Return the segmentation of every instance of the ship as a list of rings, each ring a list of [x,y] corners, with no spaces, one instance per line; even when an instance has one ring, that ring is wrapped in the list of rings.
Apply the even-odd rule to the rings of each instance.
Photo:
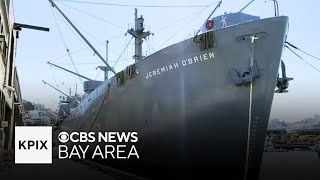
[[[143,23],[144,19],[138,16],[136,10],[135,28],[127,31],[135,38],[135,63],[116,73],[106,62],[106,69],[116,74],[104,81],[91,83],[87,80],[85,87],[94,86],[92,89],[59,125],[57,132],[138,132],[139,141],[137,147],[139,151],[140,159],[126,160],[100,160],[99,162],[116,169],[148,179],[201,179],[206,176],[212,179],[219,177],[238,179],[258,179],[269,118],[274,95],[277,85],[286,84],[278,88],[285,90],[288,86],[287,79],[279,78],[278,73],[280,67],[282,52],[288,31],[288,16],[277,16],[263,19],[259,17],[239,12],[227,14],[207,19],[201,29],[195,36],[164,48],[146,57],[142,56],[142,40],[151,34],[144,31]],[[54,7],[68,20],[55,3],[49,0]]]

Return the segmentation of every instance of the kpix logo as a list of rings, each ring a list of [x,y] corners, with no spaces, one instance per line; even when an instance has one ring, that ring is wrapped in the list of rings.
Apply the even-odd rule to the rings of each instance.
[[[48,149],[47,146],[47,142],[49,141],[45,140],[47,141],[29,141],[31,140],[27,141],[26,140],[22,141],[20,139],[19,144],[19,150],[23,149],[27,150],[28,148],[28,150],[33,149],[33,148],[38,150],[39,149]],[[41,143],[41,146],[38,144]]]
[[[30,126],[16,126],[15,129],[15,164],[52,164],[52,127]]]

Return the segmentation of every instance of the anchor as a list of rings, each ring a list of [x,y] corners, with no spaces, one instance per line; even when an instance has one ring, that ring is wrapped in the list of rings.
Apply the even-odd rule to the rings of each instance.
[[[256,61],[253,61],[253,65],[252,68],[249,68],[244,71],[238,70],[236,68],[232,68],[231,70],[231,74],[234,81],[237,87],[238,86],[246,86],[250,84],[250,83],[254,83],[256,79],[260,77],[260,73]]]
[[[281,66],[282,74],[282,78],[279,77],[279,73],[277,79],[277,85],[276,85],[278,89],[274,92],[279,93],[287,93],[288,91],[289,90],[285,90],[289,87],[289,81],[293,80],[295,78],[288,78],[286,75],[286,68],[284,63],[281,59]]]

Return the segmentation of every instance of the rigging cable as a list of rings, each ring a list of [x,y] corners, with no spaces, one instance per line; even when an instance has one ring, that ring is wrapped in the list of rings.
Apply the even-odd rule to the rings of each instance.
[[[50,66],[50,68],[53,80],[54,80],[55,84],[58,84],[55,78],[52,66]]]
[[[313,68],[320,73],[320,70],[314,66],[310,63],[305,60],[299,55],[290,48],[289,46],[285,45],[286,49],[287,48],[298,57],[300,58],[298,59],[300,59]]]
[[[101,42],[91,34],[83,28],[77,23],[69,18],[70,21],[76,26],[92,38],[97,42],[97,44],[102,46],[105,47],[105,41]],[[63,21],[70,30],[71,31],[72,31],[75,36],[83,43],[86,48],[84,49],[88,49],[91,47],[88,47],[86,43],[83,42],[83,41],[74,31],[67,23],[68,22]],[[118,36],[114,37],[111,39],[109,41],[113,39],[117,38],[123,35],[123,34],[119,35],[116,35]],[[112,49],[110,48],[111,51],[117,55],[120,55]],[[60,16],[63,20],[65,19],[61,17],[61,14]]]
[[[97,65],[102,63],[100,62],[93,62],[91,63],[77,63],[78,66],[83,65]],[[68,66],[69,65],[73,65],[69,63],[59,63],[60,65],[64,65]]]
[[[172,26],[173,25],[178,23],[187,19],[189,19],[189,17],[191,17],[199,13],[208,8],[214,6],[212,5],[218,4],[218,2],[213,4],[212,4],[207,7],[196,12],[185,17],[178,20],[173,23],[158,29],[158,30],[153,33],[157,33],[167,28]]]
[[[127,30],[126,28],[120,26],[108,21],[104,19],[88,13],[84,11],[68,5],[64,3],[60,2],[58,3],[62,4],[63,4],[63,5],[75,10],[80,12],[89,16],[97,19],[106,23],[110,24],[114,26],[122,29]]]
[[[100,45],[106,46],[105,45],[105,44],[101,42],[90,33],[87,31],[77,23],[73,20],[72,20],[69,18],[70,21],[76,26],[92,38]],[[68,27],[75,35],[76,36],[84,43],[83,41],[74,31],[68,24],[66,24]],[[86,43],[85,45],[87,46]]]
[[[123,67],[127,67],[127,63],[128,64],[126,60],[123,60],[126,59],[128,56],[128,49],[127,47],[124,53],[123,58],[125,59],[122,59],[123,65]],[[129,39],[129,41],[130,41],[130,40]],[[125,44],[126,44],[126,43],[125,42]]]
[[[116,61],[113,67],[114,68],[115,68],[123,54],[124,54],[125,50],[127,49],[131,42],[133,38],[134,37],[132,37],[129,42],[126,46],[125,48]]]
[[[153,54],[155,51],[155,50],[151,44],[150,45],[149,39],[146,41],[148,45],[152,48]],[[151,53],[151,52],[150,51],[150,53]]]
[[[89,49],[89,47],[86,47],[82,48],[78,50],[71,52],[69,53],[74,54],[79,53],[85,50]],[[62,55],[64,56],[60,56],[51,61],[52,62],[56,61],[65,57],[69,55]],[[123,32],[122,34],[117,35],[109,39],[111,40],[108,41],[113,40],[120,37],[121,36],[123,36]],[[106,41],[102,41],[104,42],[99,42],[99,44],[101,44]],[[116,55],[120,55],[118,53],[114,52]],[[112,48],[111,50],[113,51]],[[84,64],[83,62],[82,64]],[[97,62],[96,64],[98,64]],[[79,63],[78,64],[79,66]]]
[[[313,55],[309,53],[307,53],[307,52],[302,50],[296,46],[295,46],[292,44],[286,41],[286,45],[287,44],[293,48],[296,49],[301,52],[311,57],[320,61],[320,58]]]
[[[65,90],[69,91],[69,88],[62,82],[61,84],[64,86]]]
[[[76,73],[78,73],[79,75],[79,73],[77,69],[72,56],[68,48],[67,47],[67,52],[70,59],[75,69]],[[83,82],[83,80],[79,77],[80,82],[84,83]]]
[[[150,5],[128,4],[112,3],[94,2],[85,1],[69,0],[54,0],[57,1],[61,1],[73,3],[86,4],[100,5],[111,6],[129,7],[137,7],[154,8],[194,8],[205,7],[209,7],[209,5]]]
[[[67,46],[66,42],[63,37],[63,35],[61,31],[61,29],[58,23],[57,24],[57,19],[51,6],[51,10],[54,17],[55,25],[56,25],[61,39],[65,47],[69,57],[74,67],[75,71],[79,74],[78,69],[77,69],[72,56],[70,52],[68,47]],[[83,80],[79,77],[80,82],[84,83],[83,82]]]
[[[90,129],[88,130],[91,131],[93,127],[94,126],[96,121],[99,116],[103,106],[105,103],[105,102],[107,99],[109,95],[111,85],[109,83],[107,89],[108,87],[108,89],[105,94],[104,93],[103,99],[101,103],[97,113],[93,122],[91,125]]]
[[[95,78],[96,81],[97,79],[102,71],[103,70],[100,70]]]
[[[90,47],[86,47],[72,52],[69,53],[74,54],[79,53],[83,51],[88,49]],[[56,58],[53,60],[50,61],[53,62],[54,62],[68,56],[67,53],[66,55],[60,56]]]
[[[87,49],[89,49],[89,47],[76,33],[75,31],[74,33],[74,29],[72,29],[66,21],[62,16],[62,15],[58,13],[59,16],[65,24],[70,30],[79,40],[86,48]],[[70,18],[69,20],[74,23]]]
[[[58,30],[58,31],[60,38],[60,39],[66,48],[67,48],[67,46],[62,34],[60,27],[57,22],[57,19],[55,14],[54,13],[53,8],[51,8],[52,16],[53,14],[55,24]]]
[[[88,13],[79,9],[72,7],[64,3],[60,2],[58,2],[68,7],[78,11],[87,15],[95,18],[100,20],[117,27],[122,29],[126,29],[120,26],[105,20],[106,19],[103,19],[94,15]],[[173,24],[177,24],[177,23],[182,21],[190,17],[191,16],[199,13],[205,9],[214,5],[218,3],[213,3],[213,4],[205,6],[198,6],[201,7],[207,7],[199,11],[177,21]],[[166,26],[161,28],[156,32],[158,32],[171,26],[172,25],[168,25]],[[98,43],[102,45],[102,42],[98,42],[99,41],[90,34],[91,33],[85,32],[89,35],[94,38]],[[119,37],[123,35],[121,34],[109,39],[111,40]],[[109,49],[115,54],[120,56],[119,54],[112,49]],[[72,54],[83,50],[88,49],[88,47],[85,48],[80,50],[72,53]],[[149,42],[146,42],[150,45],[153,50],[154,53],[155,51],[155,49],[153,48]],[[64,1],[67,2],[72,2],[70,1]],[[82,28],[77,24],[78,27]],[[64,55],[63,57],[65,57]]]
[[[156,49],[158,50],[164,45],[168,42],[174,37],[181,32],[181,28],[177,31],[171,36],[163,43]],[[211,6],[204,8],[197,12],[189,16],[189,17],[192,16],[196,15],[196,14],[200,15],[199,14],[203,13],[203,11],[210,7],[214,5],[213,3]],[[187,23],[182,26],[183,27],[191,21],[194,19],[191,18]]]
[[[151,54],[151,50],[149,44],[147,42],[146,46],[147,44],[147,49],[148,49],[150,54]],[[148,56],[148,51],[146,51],[146,56]]]

